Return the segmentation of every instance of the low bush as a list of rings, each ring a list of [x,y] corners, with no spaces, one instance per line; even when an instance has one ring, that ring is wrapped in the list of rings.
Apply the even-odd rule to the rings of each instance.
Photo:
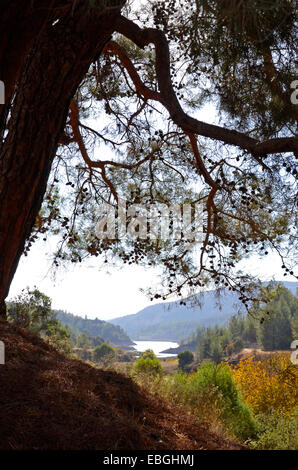
[[[297,370],[290,360],[289,354],[275,354],[274,356],[257,361],[251,357],[247,359],[242,359],[237,366],[232,367],[234,379],[241,389],[246,402],[253,410],[256,414],[271,413],[280,413],[287,414],[289,417],[295,413],[297,409],[298,398],[297,377]]]
[[[189,364],[194,361],[194,356],[192,352],[187,350],[186,351],[180,352],[178,355],[179,366],[183,371],[187,364]]]
[[[131,371],[131,375],[138,383],[146,386],[146,387],[153,383],[154,379],[160,379],[163,373],[162,365],[155,355],[153,351],[147,350],[142,353],[140,357],[136,360],[134,365]]]
[[[175,402],[185,405],[197,416],[200,421],[206,421],[214,423],[222,423],[229,434],[244,440],[251,438],[257,435],[258,426],[249,407],[244,401],[233,379],[232,373],[228,365],[224,364],[216,365],[212,362],[203,364],[197,372],[189,375],[179,372],[169,377],[165,377],[159,386],[163,394]]]
[[[298,413],[290,417],[282,412],[278,413],[268,413],[259,415],[258,420],[260,428],[260,432],[255,440],[251,440],[248,444],[250,448],[262,450],[298,450]]]
[[[116,357],[116,353],[114,348],[105,342],[95,348],[93,352],[93,358],[95,362],[100,364],[105,367],[109,366],[115,361]]]
[[[134,373],[139,374],[160,375],[162,374],[162,367],[158,359],[144,358],[138,358],[133,368]]]

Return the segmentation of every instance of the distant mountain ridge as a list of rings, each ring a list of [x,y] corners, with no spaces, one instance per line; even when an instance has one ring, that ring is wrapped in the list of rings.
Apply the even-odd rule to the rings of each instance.
[[[148,306],[137,313],[109,320],[110,323],[120,326],[133,340],[162,341],[173,341],[175,342],[192,335],[198,326],[212,327],[216,325],[226,325],[230,317],[239,311],[243,312],[243,308],[235,293],[226,290],[218,300],[214,290],[210,290],[198,295],[202,306],[197,305],[193,307],[180,305],[179,302],[167,302]],[[298,286],[298,282],[290,282],[276,281],[281,283],[295,295]],[[220,300],[220,308],[217,301]]]

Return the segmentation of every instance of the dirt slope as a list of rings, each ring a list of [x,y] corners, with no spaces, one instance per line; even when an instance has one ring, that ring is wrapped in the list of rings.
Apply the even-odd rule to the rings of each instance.
[[[242,358],[245,360],[252,356],[254,361],[259,361],[269,357],[274,356],[278,354],[290,354],[292,350],[283,350],[265,351],[261,349],[255,348],[243,348],[239,353],[233,354],[225,360],[231,364],[238,364]]]
[[[65,358],[37,337],[0,319],[0,340],[5,343],[6,361],[5,365],[0,365],[0,449],[76,449],[121,450],[138,449],[150,450],[169,449],[240,449],[240,446],[210,432],[207,428],[197,425],[190,416],[186,416],[160,400],[143,391],[128,378],[113,372],[97,370],[81,362]]]

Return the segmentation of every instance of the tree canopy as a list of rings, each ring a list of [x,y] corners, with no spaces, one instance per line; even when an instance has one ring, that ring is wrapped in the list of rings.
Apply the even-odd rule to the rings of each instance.
[[[183,351],[178,354],[178,360],[179,366],[182,370],[184,369],[186,365],[190,364],[194,360],[194,356],[192,352],[187,350]]]
[[[110,365],[115,359],[116,358],[116,354],[114,348],[105,342],[100,345],[96,346],[93,352],[93,357],[95,362],[99,362],[106,366]]]
[[[250,311],[250,315],[236,315],[231,317],[227,326],[216,326],[212,328],[199,327],[190,339],[182,341],[186,351],[190,346],[195,350],[200,361],[206,359],[219,363],[233,354],[238,353],[245,347],[254,349],[258,346],[265,350],[275,351],[278,350],[290,350],[292,341],[297,337],[297,329],[298,299],[289,290],[280,285],[278,286],[271,286],[270,297],[270,301],[265,305],[260,306],[260,308]]]
[[[89,255],[100,256],[107,262],[116,257],[126,263],[162,264],[166,279],[159,292],[151,292],[152,297],[165,297],[169,294],[182,294],[185,287],[194,291],[210,283],[236,291],[245,305],[258,298],[251,275],[237,270],[238,261],[255,253],[265,256],[274,249],[279,255],[286,274],[294,274],[294,252],[297,246],[297,197],[296,188],[298,144],[296,135],[297,105],[292,86],[295,80],[295,3],[288,0],[240,2],[233,0],[184,0],[148,1],[143,11],[135,11],[122,1],[56,1],[51,4],[1,1],[5,26],[0,36],[11,37],[13,29],[22,17],[22,27],[7,49],[1,50],[0,65],[7,64],[1,77],[6,85],[6,103],[1,107],[0,180],[0,253],[0,298],[4,301],[21,253],[27,253],[33,243],[40,235],[45,238],[48,232],[61,236],[54,261],[57,266],[62,262],[79,262]],[[120,218],[118,202],[122,198],[137,206],[154,204],[158,213],[165,206],[201,203],[203,209],[203,242],[190,244],[186,238],[141,237],[140,223],[134,225],[134,237],[97,238],[96,233],[96,209],[105,202]],[[210,102],[216,114],[213,124],[201,120],[197,115]],[[109,147],[114,152],[111,158],[102,157]],[[137,214],[130,213],[128,223]],[[264,290],[261,300],[267,300]]]
[[[9,306],[9,319],[18,325],[37,333],[45,333],[50,325],[54,324],[56,320],[56,316],[51,309],[51,299],[36,288],[33,291],[28,288],[23,290],[20,294],[13,299]]]
[[[23,327],[36,334],[44,338],[47,342],[60,351],[69,354],[72,350],[71,331],[57,319],[56,314],[51,308],[51,299],[46,295],[37,289],[36,286],[32,291],[27,287],[9,303],[8,310],[8,320],[19,326]]]

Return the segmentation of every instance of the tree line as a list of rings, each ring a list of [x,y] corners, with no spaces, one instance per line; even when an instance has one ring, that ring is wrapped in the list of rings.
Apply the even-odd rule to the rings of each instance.
[[[113,347],[110,342],[126,341],[126,337],[130,341],[121,328],[98,319],[92,320],[73,315],[62,311],[51,309],[51,299],[35,287],[31,289],[27,287],[18,295],[9,302],[7,317],[9,322],[24,328],[39,336],[60,352],[67,354],[76,353],[81,359],[85,361],[89,360],[102,365],[106,367],[116,360],[122,361],[126,360],[131,361],[132,359],[129,354]],[[98,333],[103,334],[100,337]]]
[[[281,286],[279,286],[271,291],[271,300],[264,306],[255,311],[251,311],[246,315],[238,315],[230,318],[228,326],[218,326],[211,328],[198,327],[188,344],[196,343],[196,354],[200,360],[207,359],[211,360],[216,363],[219,363],[227,357],[239,352],[245,347],[259,347],[266,351],[283,350],[289,350],[293,340],[298,338],[298,297],[293,295],[289,290]],[[187,343],[184,347],[187,349]]]
[[[116,345],[129,345],[133,343],[129,337],[121,327],[99,319],[100,318],[91,319],[86,316],[84,318],[78,315],[76,315],[60,310],[56,310],[57,317],[63,324],[67,325],[74,335],[77,336],[81,333],[85,333],[88,337],[100,337],[103,341],[107,341],[112,343]]]

